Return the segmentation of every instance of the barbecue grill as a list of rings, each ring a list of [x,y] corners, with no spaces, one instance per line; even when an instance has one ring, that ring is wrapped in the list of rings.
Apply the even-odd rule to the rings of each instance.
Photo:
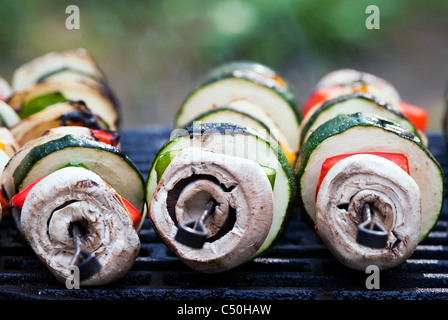
[[[30,248],[18,234],[11,217],[4,217],[0,225],[0,299],[33,299],[164,300],[207,301],[222,300],[286,300],[404,300],[408,299],[443,300],[448,298],[448,213],[445,205],[439,221],[431,233],[406,262],[395,268],[380,272],[380,289],[366,289],[366,280],[369,274],[347,268],[337,261],[310,228],[301,221],[297,208],[286,232],[279,243],[263,256],[227,272],[216,274],[203,274],[192,270],[183,264],[163,243],[154,232],[147,218],[140,233],[141,245],[140,253],[131,270],[121,279],[111,284],[99,287],[82,287],[78,289],[67,289],[64,284],[59,283],[38,259]],[[146,178],[156,152],[169,138],[172,129],[166,125],[123,130],[121,141],[122,149],[135,163]],[[429,134],[429,148],[447,173],[448,156],[444,138],[440,133]]]

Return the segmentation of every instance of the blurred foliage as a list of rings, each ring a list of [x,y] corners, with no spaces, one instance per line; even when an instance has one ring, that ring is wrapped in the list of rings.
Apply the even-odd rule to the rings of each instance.
[[[182,99],[192,87],[195,80],[208,69],[222,62],[230,60],[254,60],[268,65],[291,77],[302,92],[321,76],[332,68],[348,63],[352,59],[367,54],[389,40],[394,30],[401,33],[417,18],[427,15],[435,27],[447,26],[445,1],[375,0],[205,0],[146,0],[83,1],[67,0],[58,1],[42,0],[2,0],[0,4],[0,75],[9,81],[14,69],[23,63],[46,52],[84,46],[93,54],[105,72],[126,109],[125,125],[142,125],[152,123],[170,123]],[[65,7],[75,3],[80,9],[82,27],[78,30],[66,30],[65,25]],[[371,4],[379,5],[381,12],[381,30],[367,30],[365,26],[366,7]]]

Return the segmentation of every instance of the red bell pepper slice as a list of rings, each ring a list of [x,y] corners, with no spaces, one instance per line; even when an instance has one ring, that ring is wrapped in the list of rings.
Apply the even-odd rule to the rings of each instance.
[[[123,198],[121,198],[128,212],[129,216],[130,217],[134,227],[136,227],[139,222],[140,222],[141,218],[141,212],[132,205],[132,204],[122,197]]]
[[[305,103],[301,113],[304,118],[316,105],[321,104],[338,96],[343,95],[347,91],[347,87],[339,85],[333,85],[335,86],[326,87],[315,91],[311,93],[309,97]],[[359,88],[352,88],[352,92],[361,91],[367,91],[363,86]]]
[[[21,209],[22,209],[23,206],[26,198],[29,193],[36,184],[40,181],[46,177],[41,177],[43,178],[38,179],[30,184],[26,187],[19,193],[13,196],[10,202],[10,205],[13,206],[17,207]]]
[[[422,108],[400,100],[399,105],[399,109],[402,114],[406,116],[411,123],[419,130],[424,133],[426,132],[427,128],[428,120],[429,116],[427,110],[426,110]]]
[[[307,115],[309,111],[313,109],[313,107],[320,103],[326,102],[328,95],[325,91],[326,90],[319,90],[311,93],[311,94],[305,103],[303,107],[302,112],[303,118]]]
[[[118,143],[119,134],[115,132],[103,130],[99,130],[93,129],[91,131],[93,136],[98,140],[98,141],[103,142],[116,147]]]
[[[328,158],[322,163],[321,171],[316,190],[316,198],[320,187],[321,183],[330,169],[337,163],[343,159],[353,155],[360,154],[369,154],[383,157],[395,163],[400,167],[406,172],[410,175],[408,159],[406,155],[401,153],[395,153],[373,152],[362,152],[360,153],[355,153],[338,155],[333,157]]]

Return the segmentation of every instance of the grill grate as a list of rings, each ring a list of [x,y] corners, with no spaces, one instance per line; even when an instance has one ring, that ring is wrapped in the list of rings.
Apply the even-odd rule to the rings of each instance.
[[[380,290],[367,290],[365,284],[367,274],[349,269],[338,262],[309,228],[300,220],[297,209],[282,241],[262,257],[230,271],[219,274],[202,274],[190,269],[177,259],[157,237],[148,220],[144,224],[140,234],[141,242],[141,251],[131,270],[121,279],[112,284],[99,287],[83,287],[70,290],[56,280],[17,234],[13,221],[10,217],[5,217],[0,225],[0,299],[75,299],[120,300],[126,299],[175,300],[269,300],[330,299],[341,300],[391,300],[412,299],[435,300],[448,298],[448,216],[445,204],[441,217],[434,230],[407,261],[394,269],[380,272]],[[146,178],[154,155],[169,137],[171,128],[160,126],[125,130],[122,136],[122,148],[136,164]],[[431,151],[447,173],[448,158],[444,137],[440,134],[429,134]]]

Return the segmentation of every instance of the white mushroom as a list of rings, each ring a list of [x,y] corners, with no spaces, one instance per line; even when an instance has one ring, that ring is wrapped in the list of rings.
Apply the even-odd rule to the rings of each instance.
[[[208,151],[203,149],[187,148],[181,152],[173,159],[164,172],[155,191],[150,203],[149,216],[157,232],[168,246],[188,265],[192,268],[203,272],[218,272],[230,269],[248,260],[254,255],[264,242],[271,227],[274,209],[272,190],[268,177],[259,164],[251,160]],[[217,202],[215,213],[205,221],[205,226],[208,232],[208,238],[202,249],[193,249],[174,240],[179,224],[199,219],[207,203],[212,198]]]
[[[316,204],[316,225],[321,238],[336,258],[346,265],[354,269],[363,270],[369,265],[376,265],[381,269],[391,268],[401,263],[411,255],[417,246],[420,237],[421,219],[421,198],[420,191],[415,181],[401,168],[393,162],[378,156],[366,154],[361,154],[348,157],[340,161],[331,168],[323,180],[317,195]],[[363,222],[362,214],[364,203],[370,204],[373,214],[372,221],[379,223],[388,231],[387,247],[380,249],[370,248],[356,242],[357,226]]]
[[[100,271],[88,279],[81,282],[82,285],[100,285],[112,282],[123,276],[132,266],[139,252],[140,246],[140,241],[121,199],[116,192],[92,171],[80,168],[70,167],[56,171],[37,183],[27,196],[20,214],[20,230],[38,257],[49,269],[59,281],[64,282],[70,274],[70,263],[75,250],[75,245],[71,230],[71,225],[76,222],[83,226],[84,236],[86,247],[98,260],[101,265]]]

